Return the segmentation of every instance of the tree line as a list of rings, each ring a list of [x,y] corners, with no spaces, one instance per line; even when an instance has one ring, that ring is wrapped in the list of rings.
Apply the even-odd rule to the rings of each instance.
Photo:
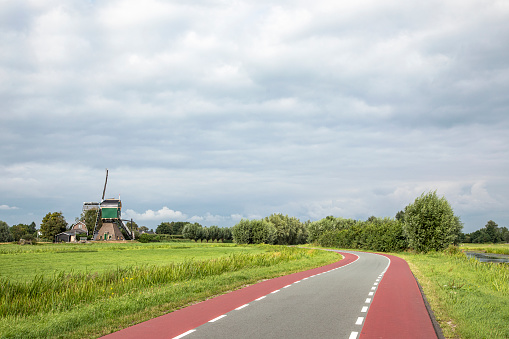
[[[175,236],[196,241],[234,242],[240,244],[257,244],[262,243],[280,245],[296,245],[308,243],[315,243],[322,246],[372,250],[377,251],[401,251],[409,248],[419,252],[425,252],[444,249],[451,244],[462,242],[509,242],[509,230],[505,227],[500,227],[494,222],[490,220],[485,227],[477,231],[467,234],[461,232],[463,226],[459,217],[455,215],[451,206],[444,197],[439,197],[435,191],[422,194],[403,210],[398,212],[394,218],[379,218],[372,216],[365,221],[329,216],[320,220],[302,222],[296,218],[281,214],[273,214],[259,220],[242,220],[232,227],[203,226],[198,223],[175,221],[162,223],[157,226],[155,235]],[[40,230],[44,237],[51,241],[56,234],[66,230],[67,224],[61,212],[53,212],[46,215],[43,219]],[[0,242],[12,241],[36,232],[34,223],[27,225],[20,224],[10,227],[4,222],[0,221]],[[91,233],[95,224],[96,211],[86,211],[77,219],[85,222]],[[133,221],[126,224],[139,234],[148,231],[147,227],[138,225]],[[146,241],[160,241],[161,237],[152,237],[146,233]]]

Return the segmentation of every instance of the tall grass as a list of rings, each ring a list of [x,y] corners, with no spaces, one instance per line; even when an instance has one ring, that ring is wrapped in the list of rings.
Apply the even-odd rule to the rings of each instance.
[[[486,338],[509,338],[509,265],[497,263],[483,263],[476,260],[467,258],[464,254],[453,251],[447,251],[443,253],[437,252],[425,255],[402,253],[397,254],[410,263],[412,270],[418,277],[423,287],[427,297],[447,338],[455,338],[459,337],[467,339]]]
[[[101,298],[113,298],[135,292],[155,285],[199,279],[252,267],[268,266],[313,255],[313,250],[281,247],[265,247],[268,252],[253,254],[237,253],[211,260],[195,261],[188,260],[183,262],[156,266],[132,266],[98,273],[62,272],[56,273],[49,277],[40,275],[27,282],[13,282],[5,278],[0,278],[0,317],[13,316],[25,316],[48,312],[59,312],[72,309],[84,303],[88,303]]]

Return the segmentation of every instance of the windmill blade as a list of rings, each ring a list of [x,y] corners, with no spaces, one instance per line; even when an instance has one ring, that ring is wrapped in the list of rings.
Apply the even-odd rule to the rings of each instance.
[[[101,201],[103,201],[104,200],[106,188],[108,176],[108,169],[106,169],[106,177],[104,187]]]

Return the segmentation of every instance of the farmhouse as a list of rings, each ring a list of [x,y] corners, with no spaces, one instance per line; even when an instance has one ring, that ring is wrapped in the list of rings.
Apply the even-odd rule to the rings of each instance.
[[[71,229],[58,234],[55,237],[55,241],[58,242],[64,241],[65,242],[76,242],[78,241],[80,237],[86,237],[88,234],[88,230],[86,225],[83,221],[79,221],[71,227]]]
[[[86,237],[87,233],[86,231],[78,229],[72,229],[67,231],[60,233],[55,236],[55,241],[58,242],[64,241],[65,242],[76,242],[78,241],[80,236],[82,237]]]

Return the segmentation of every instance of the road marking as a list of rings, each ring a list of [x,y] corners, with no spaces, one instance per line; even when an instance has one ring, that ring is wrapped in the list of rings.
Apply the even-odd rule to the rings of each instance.
[[[358,325],[362,325],[364,318],[365,317],[358,317],[356,323],[354,324]]]
[[[376,279],[376,282],[379,282],[380,280],[381,279]]]
[[[375,286],[378,285],[378,282],[375,282],[374,284]]]
[[[376,290],[376,287],[372,287],[371,290]]]
[[[248,306],[249,306],[249,304],[245,304],[241,306],[236,308],[235,310],[239,310]]]
[[[188,331],[184,333],[183,333],[178,336],[177,336],[172,339],[178,339],[182,338],[187,335],[194,332],[195,331],[197,330],[193,329]]]
[[[272,292],[270,293],[273,294],[274,294],[280,291],[281,290],[276,290]]]
[[[222,318],[226,317],[226,314],[224,314],[222,315],[217,317],[209,321],[209,323],[212,323]]]
[[[367,298],[365,302],[366,303],[370,303],[371,302],[371,298]]]
[[[282,288],[287,288],[291,286],[292,285],[287,285]]]
[[[297,280],[294,284],[300,283],[300,279],[298,282]]]
[[[358,332],[351,332],[350,337],[349,335],[349,339],[356,339],[358,334]]]
[[[267,296],[263,296],[261,297],[260,297],[254,300],[258,301],[265,298]]]
[[[367,312],[368,308],[367,306],[363,306],[361,310],[362,314],[363,313]]]
[[[368,292],[370,293],[367,295],[372,296],[374,295],[374,292]]]

